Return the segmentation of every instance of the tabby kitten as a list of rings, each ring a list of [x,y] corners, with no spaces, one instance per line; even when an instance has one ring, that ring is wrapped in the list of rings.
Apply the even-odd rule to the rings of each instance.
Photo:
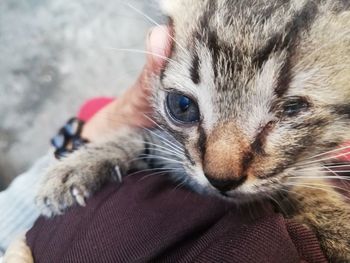
[[[142,159],[144,163],[175,171],[172,176],[184,180],[196,190],[217,195],[232,202],[242,203],[263,199],[282,192],[288,192],[289,199],[297,209],[286,215],[308,226],[316,233],[327,256],[333,262],[350,261],[350,206],[342,195],[338,194],[326,179],[323,166],[331,157],[327,153],[338,155],[337,147],[350,139],[350,0],[164,0],[161,5],[164,11],[171,19],[174,35],[172,54],[162,74],[153,78],[154,88],[153,104],[156,111],[155,118],[160,127],[159,131],[128,129],[118,132],[113,138],[97,144],[91,144],[50,168],[36,199],[44,215],[60,214],[67,208],[77,203],[83,205],[86,199],[113,175],[118,178],[136,165],[135,159]]]

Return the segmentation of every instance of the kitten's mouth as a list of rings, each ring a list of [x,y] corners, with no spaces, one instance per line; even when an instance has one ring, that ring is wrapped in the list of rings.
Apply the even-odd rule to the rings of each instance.
[[[216,193],[220,198],[232,203],[241,204],[250,203],[261,199],[261,195],[257,194],[247,193],[239,191],[233,190],[234,191],[224,192],[219,192],[217,191]]]
[[[256,183],[248,184],[244,183],[237,188],[226,191],[221,191],[211,185],[210,187],[212,191],[216,195],[225,200],[232,202],[241,204],[243,203],[247,203],[261,200],[265,198],[273,195],[280,192],[284,187],[283,182],[285,178],[276,178],[274,179],[265,180],[254,182]]]
[[[245,177],[233,180],[226,180],[224,181],[216,180],[204,174],[202,169],[198,169],[197,171],[192,171],[188,174],[193,174],[198,176],[192,176],[198,180],[194,180],[196,191],[207,194],[216,196],[227,201],[239,204],[261,201],[261,200],[283,192],[286,185],[285,183],[288,179],[290,174],[291,168],[285,168],[283,171],[268,177],[254,176],[255,179]]]

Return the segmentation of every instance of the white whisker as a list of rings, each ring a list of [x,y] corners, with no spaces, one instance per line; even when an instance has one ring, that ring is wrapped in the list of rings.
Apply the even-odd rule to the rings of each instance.
[[[180,144],[176,138],[171,134],[155,121],[151,118],[145,114],[143,114],[145,118],[146,118],[154,124],[162,131],[168,135],[176,142],[179,144]],[[171,143],[182,152],[183,152],[183,149],[179,147],[181,146],[174,144],[176,143],[173,143],[168,140],[166,140],[170,143]]]
[[[167,148],[164,146],[153,143],[147,142],[145,142],[146,144],[150,146],[154,146],[154,148],[150,148],[148,149],[154,150],[158,149],[158,148],[166,150],[178,156],[182,156],[184,155],[184,151],[180,151],[172,147],[171,148]]]
[[[296,186],[307,187],[315,189],[320,190],[334,194],[335,193],[331,188],[337,189],[343,191],[347,193],[350,193],[349,189],[347,189],[340,187],[332,185],[332,186],[322,184],[310,183],[305,182],[301,183],[298,182],[294,184],[292,183],[287,183],[287,185]],[[350,200],[350,199],[344,196],[346,198],[349,200]]]
[[[337,165],[325,165],[325,167],[330,169],[331,168],[350,168],[350,162],[349,164]]]
[[[186,180],[181,180],[183,181],[179,183],[172,191],[174,191],[180,188],[185,185],[186,185]]]
[[[346,174],[350,172],[350,170],[341,170],[337,171],[339,170],[333,171],[335,170],[332,170],[328,171],[319,171],[319,172],[323,173],[327,173],[330,174],[328,173],[336,174],[334,173],[340,174],[338,173],[342,174],[340,173],[346,173]]]
[[[161,171],[165,172],[174,170],[178,170],[180,168],[167,168],[163,167],[165,168],[153,168],[141,170],[137,171],[127,175],[127,176],[131,176],[143,173],[157,171]]]
[[[350,146],[349,145],[344,147],[339,148],[329,151],[322,153],[305,159],[312,159],[323,156],[328,155],[332,153],[338,152],[341,151],[348,149],[350,149]]]
[[[120,52],[124,52],[137,53],[149,55],[163,59],[169,62],[178,63],[173,60],[165,56],[160,55],[156,53],[143,50],[133,49],[122,48],[106,47],[102,47],[100,48],[107,49]]]
[[[169,156],[170,155],[178,158],[179,159],[183,159],[184,156],[182,154],[181,156],[173,152],[169,152],[169,151],[157,148],[145,148],[147,151],[147,149],[149,150],[153,150],[155,152],[163,153]]]
[[[305,162],[304,164],[302,162],[300,163],[304,165],[308,165],[316,163],[318,163],[331,160],[340,158],[341,157],[350,156],[350,152],[345,152],[347,153],[344,153],[333,156],[321,159],[309,162]]]
[[[286,211],[284,209],[278,201],[279,200],[277,200],[270,194],[265,195],[270,199],[275,203],[276,203],[276,205],[280,208],[281,212],[285,215],[287,215]]]
[[[181,160],[184,155],[184,152],[181,148],[181,151],[175,148],[170,145],[166,144],[166,142],[164,141],[160,142],[171,148],[167,148],[163,145],[158,144],[147,141],[136,139],[131,139],[131,141],[140,143],[151,146],[155,146],[152,148],[144,148],[146,149],[155,150],[155,152],[158,148],[161,149],[162,149],[166,151],[165,153],[174,155],[175,156],[182,157],[180,158]]]
[[[170,147],[171,147],[171,146],[176,148],[181,151],[183,151],[183,149],[179,148],[181,147],[177,145],[169,140],[166,139],[150,129],[146,128],[143,128],[146,130],[162,140],[162,142],[166,144]]]
[[[336,175],[332,176],[292,176],[287,178],[294,179],[322,179],[320,180],[325,179],[337,179],[341,180],[350,181],[350,177],[346,177],[337,175],[335,176]]]
[[[175,164],[179,164],[183,165],[183,162],[176,160],[168,158],[162,156],[152,155],[146,155],[144,156],[135,158],[129,161],[129,163],[132,162],[138,161],[140,160],[155,159],[169,161],[167,162]]]
[[[330,169],[325,166],[324,166],[328,171],[329,172],[333,174],[334,176],[338,176],[338,174],[334,171]],[[325,170],[324,172],[326,172]],[[322,172],[323,172],[323,171],[322,170]]]
[[[318,171],[323,172],[325,169],[331,171],[334,171],[330,169],[339,168],[350,168],[350,164],[346,165],[338,165],[330,166],[326,165],[328,166],[318,167],[311,167],[298,169],[297,171],[304,172],[311,171],[309,172],[313,171],[317,171],[316,172]]]
[[[163,171],[159,172],[157,172],[143,176],[139,181],[142,181],[148,179],[150,177],[158,175],[163,175],[166,173]]]
[[[155,25],[160,27],[161,25],[158,23],[153,19],[149,16],[134,6],[129,3],[122,2],[124,4],[132,9],[139,14],[144,17],[149,21]],[[175,42],[186,54],[187,52],[187,50],[172,36],[169,33],[165,28],[164,30],[167,34],[169,38]]]

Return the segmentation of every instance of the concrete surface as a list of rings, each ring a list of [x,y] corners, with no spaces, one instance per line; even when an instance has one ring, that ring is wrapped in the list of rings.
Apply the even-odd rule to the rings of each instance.
[[[151,1],[133,0],[129,1],[111,0],[1,0],[0,5],[0,177],[3,185],[8,183],[13,177],[26,169],[37,158],[45,153],[49,146],[49,139],[64,122],[75,113],[83,101],[93,96],[116,96],[134,80],[144,61],[144,54],[116,51],[111,48],[144,49],[144,41],[148,28],[153,24],[128,5],[129,4],[160,22],[161,19],[155,3]]]

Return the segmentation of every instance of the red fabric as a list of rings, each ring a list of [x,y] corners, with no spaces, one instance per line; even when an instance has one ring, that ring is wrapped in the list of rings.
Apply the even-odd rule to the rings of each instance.
[[[86,101],[80,109],[77,115],[77,116],[80,120],[87,121],[91,119],[95,113],[96,113],[104,107],[110,103],[114,100],[114,98],[106,97],[98,97],[90,100]]]
[[[27,242],[31,249],[36,263],[46,262],[57,263],[83,263],[142,262],[211,262],[250,263],[320,263],[327,262],[313,233],[299,224],[286,220],[269,206],[264,208],[252,206],[247,209],[240,209],[213,197],[203,196],[186,189],[177,187],[166,175],[154,176],[139,174],[124,178],[123,184],[109,184],[101,191],[88,200],[86,207],[77,207],[68,211],[65,215],[51,219],[40,218],[27,234]]]

